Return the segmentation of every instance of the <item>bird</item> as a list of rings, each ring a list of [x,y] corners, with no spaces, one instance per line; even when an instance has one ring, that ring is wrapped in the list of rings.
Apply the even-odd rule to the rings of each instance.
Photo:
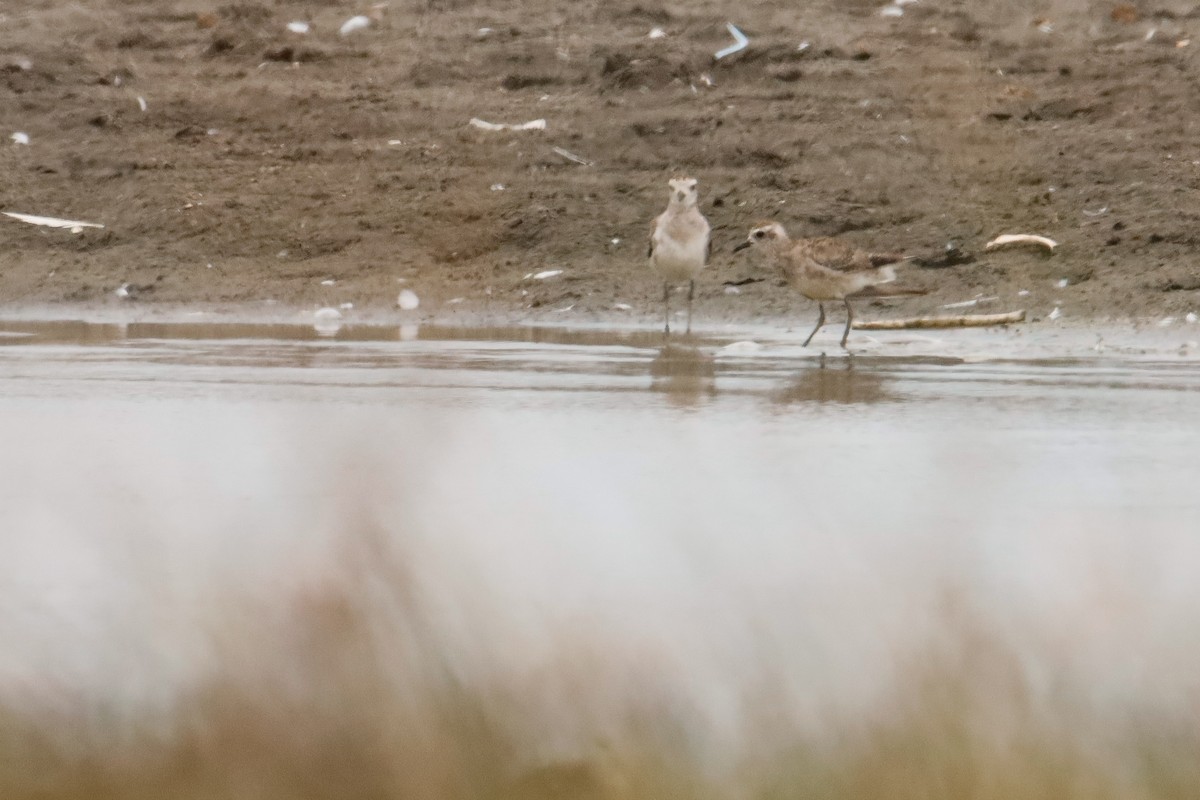
[[[670,334],[669,298],[673,288],[685,282],[688,286],[687,333],[691,330],[692,305],[696,278],[705,265],[711,252],[710,225],[697,206],[697,182],[694,178],[683,176],[668,180],[670,191],[667,209],[654,220],[649,243],[648,256],[651,266],[663,281],[664,334]]]
[[[746,240],[732,248],[735,252],[751,247],[764,253],[768,262],[780,270],[789,283],[804,296],[818,302],[819,314],[817,324],[802,344],[806,347],[825,322],[824,302],[839,300],[846,306],[847,320],[840,344],[844,350],[855,315],[849,300],[864,297],[925,295],[926,289],[891,284],[897,279],[893,264],[905,260],[903,256],[895,253],[875,253],[862,250],[844,240],[833,237],[823,237],[791,239],[782,225],[774,221],[762,221],[752,227]]]

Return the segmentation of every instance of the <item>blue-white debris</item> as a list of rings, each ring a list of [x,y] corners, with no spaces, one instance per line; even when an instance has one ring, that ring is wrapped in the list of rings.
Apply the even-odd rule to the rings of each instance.
[[[714,59],[719,60],[739,52],[748,46],[749,40],[737,27],[730,22],[727,22],[727,29],[736,42],[734,44],[720,50],[714,54]]]

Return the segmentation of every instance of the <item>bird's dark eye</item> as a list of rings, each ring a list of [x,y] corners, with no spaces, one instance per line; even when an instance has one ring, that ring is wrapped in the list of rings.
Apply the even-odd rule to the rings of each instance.
[[[755,239],[761,239],[765,236],[765,232],[760,230],[755,232],[753,235]]]

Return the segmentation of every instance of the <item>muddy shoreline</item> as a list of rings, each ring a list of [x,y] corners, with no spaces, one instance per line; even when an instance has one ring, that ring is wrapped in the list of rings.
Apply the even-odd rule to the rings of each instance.
[[[66,6],[47,1],[0,13],[5,33],[0,49],[1,209],[103,223],[78,235],[0,219],[0,309],[65,308],[108,314],[111,307],[277,314],[352,303],[356,313],[388,317],[403,287],[422,298],[416,319],[481,318],[559,323],[654,322],[659,290],[644,261],[648,223],[665,202],[665,179],[680,170],[700,179],[701,206],[714,227],[714,256],[698,287],[697,324],[780,322],[809,325],[815,309],[750,260],[730,252],[754,220],[777,217],[795,234],[844,235],[864,247],[904,251],[916,257],[907,278],[932,290],[929,297],[865,305],[863,317],[912,315],[983,297],[980,312],[1026,309],[1033,324],[1059,308],[1063,319],[1151,322],[1200,310],[1200,274],[1195,265],[1200,149],[1195,136],[1197,70],[1191,6],[1167,3],[1150,15],[1113,15],[1108,5],[1049,2],[1036,13],[1019,3],[918,3],[889,19],[874,2],[598,4],[393,2],[369,28],[344,37],[336,31],[358,6],[332,2],[142,2],[86,0]],[[983,251],[996,234],[1045,234],[1062,243],[1052,256],[1025,249]],[[716,63],[711,54],[730,43],[725,22],[734,19],[752,40],[747,50]],[[472,117],[509,124],[545,118],[545,131],[492,132],[467,125]],[[290,21],[310,22],[309,34],[290,33]],[[533,280],[530,273],[562,269],[554,279]],[[8,142],[10,132],[27,133],[29,144]],[[555,148],[580,155],[589,166],[566,159]]]

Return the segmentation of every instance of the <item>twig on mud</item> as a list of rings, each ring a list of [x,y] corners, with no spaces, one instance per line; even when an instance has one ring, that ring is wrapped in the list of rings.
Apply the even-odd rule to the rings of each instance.
[[[555,153],[567,160],[585,166],[592,166],[593,162],[583,158],[560,147],[557,146],[552,148]]]
[[[1058,243],[1053,240],[1043,236],[1026,234],[1005,234],[997,237],[986,244],[985,249],[990,251],[991,250],[1008,245],[1023,244],[1032,244],[1040,246],[1052,251],[1057,247]]]
[[[1,213],[18,220],[31,224],[42,226],[58,228],[69,228],[72,233],[81,233],[84,227],[103,228],[102,224],[26,214],[6,211]]]
[[[739,52],[748,46],[749,40],[737,27],[728,21],[726,27],[730,34],[735,40],[734,44],[720,50],[714,54],[714,59],[719,60]]]
[[[985,297],[977,297],[970,300],[946,304],[940,307],[945,310],[960,308],[966,308],[990,302],[1000,298],[997,296],[989,296]]]
[[[889,330],[970,327],[982,327],[1015,323],[1023,321],[1025,317],[1024,309],[1006,313],[945,316],[929,316],[909,318],[877,320],[855,321],[852,327],[858,330]]]
[[[538,119],[519,124],[495,123],[488,122],[478,118],[472,118],[468,121],[470,125],[484,130],[493,131],[511,131],[542,130],[546,129],[546,119]]]

